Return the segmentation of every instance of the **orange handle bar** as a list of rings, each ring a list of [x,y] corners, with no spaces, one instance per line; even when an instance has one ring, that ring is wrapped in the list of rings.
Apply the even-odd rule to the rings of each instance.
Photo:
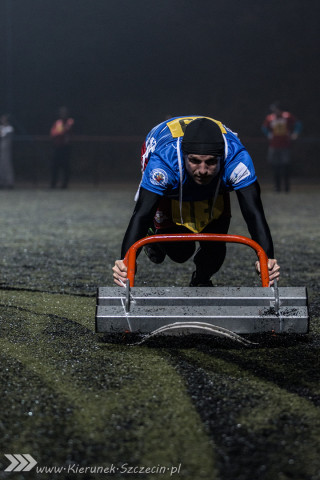
[[[258,257],[260,263],[262,287],[269,287],[268,258],[265,252],[258,243],[246,237],[237,235],[217,234],[200,234],[157,234],[140,239],[130,247],[125,256],[124,261],[127,266],[127,277],[130,283],[130,287],[134,287],[134,283],[136,264],[136,258],[137,252],[140,248],[149,243],[170,242],[193,241],[213,241],[233,243],[239,243],[247,245],[254,249]]]

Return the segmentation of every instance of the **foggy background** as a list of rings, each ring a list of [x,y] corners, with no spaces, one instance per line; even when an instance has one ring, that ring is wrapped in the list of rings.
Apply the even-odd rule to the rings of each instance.
[[[269,173],[265,163],[267,144],[261,132],[261,125],[271,102],[277,100],[303,122],[303,133],[294,147],[293,177],[314,178],[318,176],[319,122],[318,106],[319,66],[319,2],[315,0],[226,0],[222,2],[209,0],[54,0],[0,0],[0,52],[1,64],[0,91],[0,111],[11,113],[16,135],[14,146],[14,161],[17,179],[37,182],[46,177],[50,162],[51,144],[48,135],[59,106],[66,105],[75,121],[73,163],[73,177],[94,182],[138,178],[140,145],[149,130],[168,116],[199,114],[217,118],[238,133],[252,155],[258,172],[268,177]]]

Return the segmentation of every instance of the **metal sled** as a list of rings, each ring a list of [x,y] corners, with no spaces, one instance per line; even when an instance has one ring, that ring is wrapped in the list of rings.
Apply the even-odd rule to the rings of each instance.
[[[196,333],[202,333],[229,338],[242,343],[250,343],[239,335],[262,333],[291,333],[306,334],[309,329],[309,316],[306,287],[278,287],[276,283],[274,287],[269,287],[268,259],[262,247],[252,240],[243,236],[216,234],[183,234],[179,235],[155,235],[144,238],[135,243],[128,251],[125,260],[128,267],[127,283],[126,287],[101,287],[97,289],[96,332],[106,332],[110,333],[129,332],[142,334],[144,339],[156,335],[174,335]],[[260,262],[262,287],[134,287],[134,281],[137,250],[149,243],[167,242],[171,241],[218,241],[245,244],[254,249]]]

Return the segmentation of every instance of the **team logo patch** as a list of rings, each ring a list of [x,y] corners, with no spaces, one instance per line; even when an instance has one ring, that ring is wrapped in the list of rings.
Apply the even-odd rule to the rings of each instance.
[[[168,181],[168,175],[163,169],[157,168],[155,169],[153,169],[150,173],[150,182],[154,185],[158,185],[163,186],[167,185]]]
[[[236,184],[250,175],[250,173],[246,165],[241,162],[240,162],[236,168],[233,171],[230,176],[230,180],[232,184]]]

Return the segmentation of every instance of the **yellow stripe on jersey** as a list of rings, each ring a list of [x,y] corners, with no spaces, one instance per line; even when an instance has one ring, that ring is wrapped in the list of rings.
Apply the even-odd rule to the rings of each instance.
[[[223,194],[218,194],[213,210],[212,208],[213,198],[200,201],[182,202],[182,217],[184,221],[182,225],[180,214],[179,201],[174,199],[171,201],[172,209],[172,219],[175,224],[184,226],[195,233],[200,233],[211,221],[219,218],[224,210],[224,201]]]
[[[212,121],[216,123],[220,128],[223,134],[227,133],[225,128],[221,122],[209,117],[203,117],[196,116],[192,117],[183,117],[175,119],[169,122],[166,123],[169,128],[173,138],[175,138],[183,136],[187,125],[194,120],[198,118],[207,118]]]

